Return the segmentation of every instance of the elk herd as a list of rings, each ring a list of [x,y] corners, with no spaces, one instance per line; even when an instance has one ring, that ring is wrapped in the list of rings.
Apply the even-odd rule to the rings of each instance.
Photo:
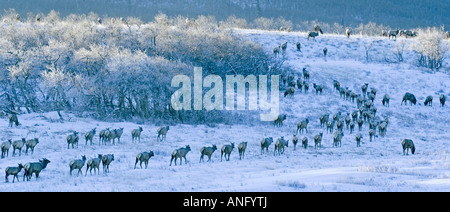
[[[389,117],[382,118],[376,114],[377,110],[375,103],[377,88],[370,88],[368,83],[361,84],[360,91],[352,91],[337,80],[333,80],[333,91],[339,95],[340,100],[356,103],[356,110],[340,111],[333,114],[325,113],[318,117],[320,129],[325,129],[326,134],[332,134],[332,147],[337,148],[341,147],[342,142],[347,133],[352,135],[355,131],[355,126],[358,125],[358,132],[353,136],[357,147],[361,147],[363,125],[368,125],[369,142],[373,142],[377,136],[377,127],[379,136],[385,137],[389,123]],[[100,174],[99,168],[102,163],[104,173],[108,173],[110,164],[114,161],[114,154],[98,154],[97,157],[88,159],[85,154],[79,159],[70,160],[68,167],[70,176],[73,171],[77,171],[77,175],[82,174],[82,168],[85,167],[85,175],[89,172],[92,176],[92,168],[95,174]],[[37,179],[41,171],[45,169],[50,162],[47,158],[43,158],[36,162],[20,163],[16,166],[5,167],[5,181],[8,182],[8,176],[13,175],[13,181],[19,181],[19,173],[24,169],[23,180],[29,181],[34,173]],[[296,80],[294,75],[281,75],[282,82],[281,86],[285,88],[284,97],[294,98],[294,92],[307,93],[310,87],[310,71],[304,68]],[[297,122],[292,139],[293,149],[296,150],[297,143],[301,139],[302,148],[307,149],[309,139],[314,140],[314,149],[323,148],[322,141],[324,137],[323,131],[308,138],[309,131],[308,126],[312,120],[306,118]],[[28,139],[22,138],[14,141],[10,139],[0,144],[1,158],[10,157],[9,152],[12,147],[12,156],[21,155],[23,146],[27,155],[30,149],[32,155],[39,142],[38,138]],[[262,138],[260,142],[261,154],[269,151],[269,147],[274,143],[273,155],[281,155],[289,145],[290,141],[282,136],[274,141],[273,137]],[[98,131],[98,145],[105,145],[119,143],[125,128],[111,129],[107,128]],[[169,166],[174,162],[176,166],[179,158],[179,164],[187,163],[187,155],[191,150],[190,145],[176,149],[171,154]],[[134,166],[136,170],[138,162],[141,169],[143,162],[147,169],[150,158],[155,156],[153,150],[137,153]],[[407,30],[392,30],[387,32],[383,31],[382,36],[397,38],[396,36],[415,37],[418,33]],[[207,163],[211,161],[212,154],[219,148],[215,145],[200,147],[200,163],[204,161],[204,155],[208,157]],[[81,135],[77,130],[66,136],[67,148],[78,148],[78,143]],[[220,153],[220,159],[230,161],[230,155],[236,146],[234,142],[221,146]],[[412,139],[402,139],[401,143],[403,150],[403,154],[415,153],[415,147]],[[94,139],[98,130],[94,128],[84,133],[85,145],[94,145]],[[156,142],[164,142],[170,126],[163,126],[156,129],[157,136]],[[417,100],[413,93],[405,92],[400,105],[406,104],[417,105]],[[132,143],[140,142],[143,128],[131,129],[131,139]],[[243,160],[248,142],[242,142],[237,145],[239,160]],[[9,116],[9,127],[20,126],[17,114],[13,113]],[[274,127],[283,127],[283,123],[287,118],[287,114],[281,114],[274,122]],[[316,25],[313,31],[307,34],[308,39],[316,37],[323,33],[322,29]],[[326,86],[315,82],[312,86],[316,95],[321,95]],[[277,56],[282,51],[287,51],[287,42],[274,48],[273,53]],[[389,107],[390,95],[384,93],[381,102],[384,107]],[[433,107],[433,96],[427,96],[423,105]],[[445,107],[446,96],[442,93],[439,97],[440,106]],[[352,28],[346,28],[345,33],[349,38],[353,33]],[[301,51],[301,45],[298,41],[296,45],[297,51]],[[327,51],[324,47],[323,52],[326,57]]]

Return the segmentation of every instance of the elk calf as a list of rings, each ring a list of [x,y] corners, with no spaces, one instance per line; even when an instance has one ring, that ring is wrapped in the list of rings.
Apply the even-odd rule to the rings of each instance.
[[[19,167],[6,167],[5,170],[5,181],[8,182],[8,177],[9,175],[13,175],[13,184],[16,177],[19,182],[18,174],[24,167],[23,165],[19,163],[18,166]]]

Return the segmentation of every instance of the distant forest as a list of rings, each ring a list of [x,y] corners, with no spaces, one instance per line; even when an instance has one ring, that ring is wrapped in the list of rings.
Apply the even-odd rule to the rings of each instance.
[[[136,17],[145,22],[150,21],[160,12],[172,17],[180,15],[187,17],[196,18],[200,15],[212,15],[219,21],[227,18],[232,15],[245,19],[250,22],[259,17],[274,18],[282,17],[287,20],[292,21],[294,31],[297,24],[306,21],[316,21],[330,24],[337,23],[341,25],[354,27],[363,24],[373,22],[394,28],[413,28],[433,26],[439,27],[443,25],[450,25],[450,1],[446,0],[335,0],[246,0],[127,0],[40,0],[36,1],[22,0],[4,0],[0,5],[0,12],[12,8],[22,16],[26,17],[27,13],[47,13],[53,10],[58,11],[62,17],[71,14],[85,14],[92,12],[104,17]]]

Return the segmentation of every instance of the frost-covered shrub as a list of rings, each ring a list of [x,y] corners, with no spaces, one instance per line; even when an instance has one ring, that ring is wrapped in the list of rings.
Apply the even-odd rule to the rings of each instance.
[[[62,18],[54,10],[48,14],[39,14],[39,21],[30,13],[27,18],[18,20],[16,11],[10,10],[2,18],[0,36],[0,91],[7,103],[0,106],[12,110],[26,108],[27,112],[57,110],[59,115],[62,110],[79,113],[88,112],[95,112],[98,118],[118,118],[129,119],[135,117],[146,119],[167,119],[188,121],[194,119],[205,121],[213,119],[221,120],[221,111],[210,112],[203,111],[183,112],[174,112],[170,107],[170,97],[173,91],[170,81],[177,74],[192,75],[194,66],[203,67],[204,75],[213,73],[222,76],[229,74],[266,74],[269,60],[260,46],[235,33],[228,27],[221,25],[212,16],[200,16],[194,20],[182,17],[171,18],[161,13],[155,16],[153,21],[146,23],[134,17],[118,18],[101,18],[93,13],[86,15],[72,15]],[[230,18],[229,22],[243,27],[246,23],[236,18]]]
[[[419,29],[417,37],[417,42],[412,45],[412,50],[417,52],[419,55],[418,62],[419,66],[426,67],[435,70],[439,69],[442,65],[443,60],[446,52],[449,48],[448,43],[444,42],[445,36],[444,32],[436,28],[429,28],[425,29]]]

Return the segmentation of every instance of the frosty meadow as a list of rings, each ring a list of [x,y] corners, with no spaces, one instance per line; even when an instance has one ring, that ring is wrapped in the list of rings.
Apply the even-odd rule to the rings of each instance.
[[[271,79],[270,100],[268,100],[268,79],[267,75],[262,75],[258,76],[258,81],[256,75],[249,75],[245,77],[242,75],[226,75],[225,86],[226,86],[225,99],[223,89],[223,81],[220,76],[211,74],[207,76],[203,79],[201,67],[194,67],[194,91],[193,110],[225,110],[234,110],[237,102],[237,110],[246,110],[246,99],[248,99],[248,110],[258,110],[258,101],[259,103],[259,109],[263,111],[271,111],[265,114],[260,114],[260,121],[273,121],[279,116],[279,75],[271,75]],[[181,87],[171,95],[171,104],[174,110],[192,110],[191,104],[192,102],[191,81],[189,77],[185,75],[176,75],[172,80],[171,87]],[[202,91],[204,87],[212,88],[203,95]],[[246,98],[246,86],[248,83],[248,98]],[[223,104],[224,99],[226,101],[225,107]]]

